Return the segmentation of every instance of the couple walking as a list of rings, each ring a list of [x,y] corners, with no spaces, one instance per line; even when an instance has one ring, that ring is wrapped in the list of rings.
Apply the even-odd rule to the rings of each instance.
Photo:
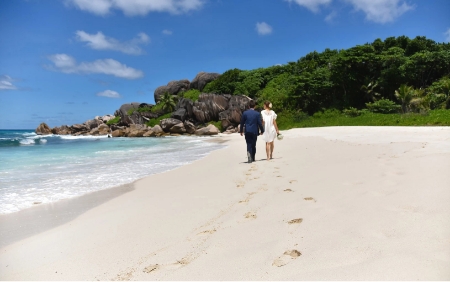
[[[263,140],[266,142],[266,148],[267,160],[273,159],[272,157],[274,146],[274,140],[279,132],[276,122],[277,115],[275,113],[271,108],[272,104],[268,101],[264,101],[264,110],[260,113],[254,110],[255,106],[255,102],[251,99],[248,103],[249,109],[243,113],[240,124],[240,134],[243,135],[244,127],[245,124],[245,138],[247,145],[247,151],[248,163],[255,161],[256,145],[258,135],[262,135]]]

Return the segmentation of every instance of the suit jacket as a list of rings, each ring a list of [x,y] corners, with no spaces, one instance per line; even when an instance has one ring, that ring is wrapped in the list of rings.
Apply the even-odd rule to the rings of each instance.
[[[252,109],[247,109],[242,115],[240,125],[240,133],[242,133],[244,124],[245,124],[245,133],[252,133],[256,135],[259,135],[259,130],[263,133],[264,133],[264,129],[262,125],[261,116],[259,112]]]

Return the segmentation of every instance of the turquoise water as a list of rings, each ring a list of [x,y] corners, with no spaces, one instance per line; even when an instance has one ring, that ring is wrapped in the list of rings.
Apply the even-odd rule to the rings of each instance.
[[[51,135],[41,136],[37,135],[31,130],[0,130],[0,214],[15,212],[31,206],[36,203],[47,203],[78,196],[91,192],[129,183],[145,176],[170,170],[192,162],[205,156],[212,151],[225,146],[205,141],[208,137],[187,137],[143,138],[112,138],[93,136],[67,136]]]

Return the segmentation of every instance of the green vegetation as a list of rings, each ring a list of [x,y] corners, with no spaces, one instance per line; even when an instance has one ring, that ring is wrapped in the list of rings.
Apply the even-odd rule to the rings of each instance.
[[[108,125],[118,124],[121,120],[121,117],[120,116],[116,116],[116,117],[108,121],[107,124]]]
[[[175,99],[172,94],[165,92],[167,93],[164,93],[160,100],[158,104],[161,104],[162,109],[167,112],[172,112],[176,105]]]
[[[325,109],[337,109],[345,112],[347,116],[364,116],[360,111],[366,109],[374,113],[396,113],[400,110],[404,113],[423,113],[430,110],[450,107],[450,43],[439,43],[422,36],[411,39],[405,36],[385,38],[385,40],[377,39],[373,42],[342,50],[326,49],[322,52],[313,51],[295,62],[270,67],[251,70],[231,69],[222,74],[218,79],[207,84],[203,91],[208,93],[243,94],[257,100],[259,106],[266,100],[270,100],[276,113],[301,111],[310,115]]]
[[[167,114],[161,116],[157,118],[151,119],[147,122],[145,124],[148,126],[152,127],[156,125],[159,125],[161,120],[166,118],[170,118],[171,117],[171,113],[167,113]]]
[[[197,101],[201,93],[199,90],[195,89],[190,89],[182,94],[183,98],[189,99],[193,101]]]
[[[400,114],[387,114],[373,113],[366,110],[360,111],[359,115],[352,117],[334,109],[317,112],[313,116],[309,116],[301,112],[283,112],[278,115],[277,123],[281,131],[293,128],[310,127],[339,126],[434,126],[450,126],[450,111],[443,109],[432,110],[425,114],[416,113]]]
[[[211,124],[215,126],[219,129],[220,132],[222,132],[225,130],[222,128],[222,124],[221,121],[210,121],[208,124],[208,125]]]

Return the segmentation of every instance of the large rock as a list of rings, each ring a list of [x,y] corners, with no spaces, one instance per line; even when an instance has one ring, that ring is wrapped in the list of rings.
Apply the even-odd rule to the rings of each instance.
[[[110,120],[115,118],[115,116],[113,115],[107,115],[103,116],[99,119],[101,120],[105,123],[106,123]]]
[[[55,127],[51,130],[53,134],[62,135],[66,135],[71,134],[71,132],[70,128],[66,125],[63,125],[59,127]]]
[[[186,133],[186,128],[185,128],[183,123],[181,121],[180,123],[173,125],[170,129],[170,133],[180,133],[178,134]]]
[[[223,95],[211,94],[202,93],[199,97],[199,100],[194,103],[193,112],[196,120],[202,123],[208,122],[212,120],[218,120],[220,112],[225,111],[228,107],[228,97]]]
[[[194,134],[196,130],[195,125],[192,123],[188,121],[185,121],[184,124],[185,130],[186,128],[186,133],[190,134]]]
[[[192,118],[194,117],[193,112],[193,101],[189,99],[185,98],[180,98],[177,103],[175,110],[182,108],[186,110],[186,118]]]
[[[217,127],[211,124],[206,127],[202,128],[201,128],[195,131],[195,135],[216,135],[221,132],[220,131]]]
[[[155,137],[156,135],[156,133],[154,131],[150,130],[148,131],[142,135],[144,136],[142,137]]]
[[[85,124],[75,124],[70,127],[72,133],[76,133],[83,132],[88,130]]]
[[[160,125],[163,131],[166,132],[170,132],[170,130],[173,126],[177,124],[182,123],[182,121],[177,119],[171,118],[165,118],[167,119],[163,119],[160,121]]]
[[[172,118],[183,121],[184,122],[187,116],[187,112],[186,109],[182,108],[177,109],[173,114],[172,112],[171,118]]]
[[[126,133],[127,135],[127,137],[143,137],[143,136],[149,129],[146,125],[136,124],[131,124]]]
[[[45,135],[52,134],[52,132],[49,126],[45,123],[41,123],[36,129],[36,131],[35,129],[36,134],[41,135]]]
[[[230,108],[220,113],[219,114],[219,120],[223,121],[226,120],[230,123],[233,124],[239,124],[242,116],[242,112],[239,108],[235,107],[232,108]],[[225,128],[229,126],[228,124],[227,126],[223,128]]]
[[[191,83],[190,86],[191,89],[197,89],[201,91],[202,91],[206,84],[216,79],[221,75],[217,73],[212,73],[200,72],[200,74],[199,72]]]
[[[120,116],[121,118],[121,124],[128,126],[131,124],[142,124],[142,118],[137,113],[133,112],[133,114],[129,115],[128,113],[132,110],[136,110],[140,107],[139,106],[141,103],[132,102],[134,103],[124,104],[122,105],[119,110],[118,110],[113,114],[116,116]]]
[[[93,120],[89,120],[85,122],[86,128],[89,130],[91,130],[98,127],[100,125],[104,123],[100,120],[96,119],[91,119]]]
[[[156,103],[158,103],[163,95],[167,92],[168,93],[172,95],[177,95],[181,92],[182,92],[186,91],[190,89],[190,84],[189,80],[185,79],[182,80],[174,81],[169,82],[166,86],[161,86],[155,89],[154,94],[154,98]]]
[[[106,135],[110,133],[110,129],[108,125],[104,124],[100,124],[102,125],[99,125],[98,130],[100,135]]]
[[[244,95],[232,95],[229,100],[229,108],[238,108],[242,111],[241,112],[245,111],[248,107],[248,102],[252,99]]]
[[[153,132],[155,132],[155,134],[160,134],[164,133],[164,132],[160,125],[155,125],[152,129]]]
[[[112,137],[121,137],[125,136],[125,130],[123,129],[117,129],[112,132]]]

